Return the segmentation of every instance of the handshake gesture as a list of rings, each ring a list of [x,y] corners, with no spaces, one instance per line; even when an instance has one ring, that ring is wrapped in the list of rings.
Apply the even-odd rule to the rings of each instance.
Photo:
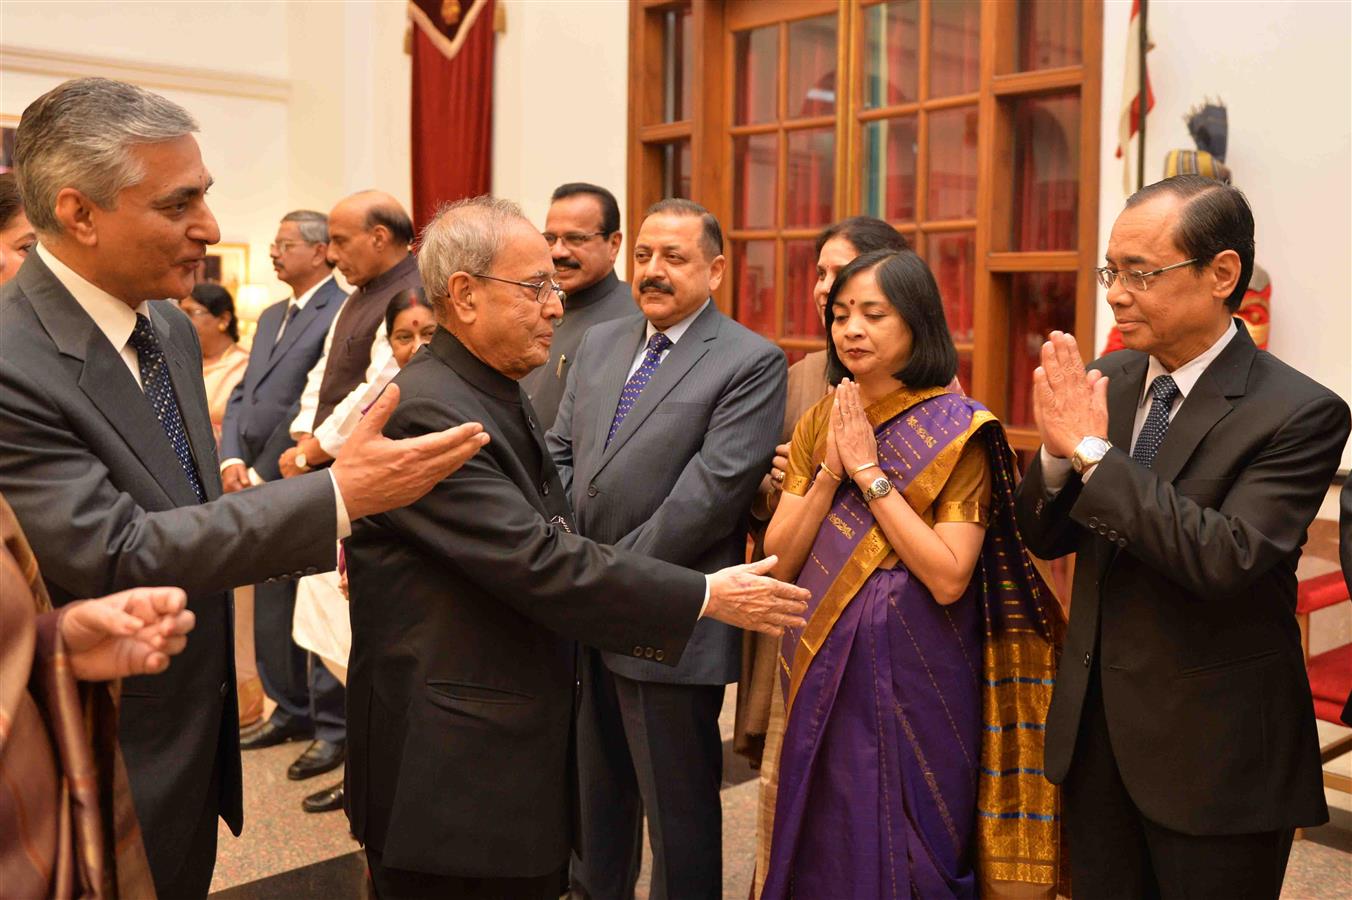
[[[776,580],[767,574],[777,562],[777,556],[770,556],[757,562],[725,568],[706,577],[709,590],[709,600],[704,612],[705,616],[739,628],[780,636],[786,628],[802,628],[806,622],[802,617],[811,594],[805,589]]]

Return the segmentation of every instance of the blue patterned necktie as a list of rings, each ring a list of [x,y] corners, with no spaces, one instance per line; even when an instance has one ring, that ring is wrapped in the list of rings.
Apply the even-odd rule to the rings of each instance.
[[[188,438],[171,380],[167,361],[156,333],[148,317],[138,313],[136,325],[129,342],[137,352],[142,385],[145,395],[171,444],[188,480],[200,502],[205,502],[206,496],[195,467]]]
[[[1174,400],[1180,392],[1173,378],[1167,374],[1158,376],[1151,382],[1152,405],[1131,453],[1131,458],[1147,468],[1151,468],[1158,450],[1168,429],[1170,421],[1170,411]]]
[[[606,442],[607,447],[618,431],[624,419],[632,408],[661,362],[661,354],[674,343],[664,333],[656,332],[648,340],[646,353],[638,368],[630,377],[623,389],[608,434]]]

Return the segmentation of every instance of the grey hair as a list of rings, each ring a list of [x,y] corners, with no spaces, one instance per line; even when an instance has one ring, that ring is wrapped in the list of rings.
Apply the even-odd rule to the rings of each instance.
[[[91,77],[67,81],[33,101],[23,112],[15,138],[14,161],[25,209],[36,232],[58,234],[63,229],[55,214],[56,199],[62,188],[75,188],[103,209],[114,209],[119,192],[139,182],[147,174],[131,151],[134,145],[175,139],[199,131],[198,123],[184,108],[165,98],[130,84],[104,78]]]
[[[529,224],[518,204],[508,200],[483,195],[442,205],[422,232],[418,257],[419,270],[427,295],[439,313],[449,293],[449,280],[455,272],[484,273],[490,270],[497,254],[501,250],[510,227],[518,222]]]
[[[328,226],[328,218],[326,214],[318,211],[301,209],[290,212],[282,217],[281,222],[291,222],[296,223],[302,240],[312,244],[327,243],[329,239]]]

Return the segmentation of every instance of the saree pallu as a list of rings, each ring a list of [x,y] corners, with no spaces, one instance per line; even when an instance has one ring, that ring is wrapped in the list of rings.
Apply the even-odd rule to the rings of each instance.
[[[991,522],[976,571],[965,597],[944,607],[902,566],[879,569],[891,550],[854,484],[840,487],[797,582],[812,592],[806,628],[785,634],[780,672],[789,715],[781,753],[770,862],[762,898],[994,897],[1017,885],[1024,896],[1055,893],[1060,839],[1056,790],[1041,775],[1043,726],[1051,693],[1060,623],[1054,600],[1027,558],[1014,526],[1012,454],[993,415],[969,399],[934,390],[918,394],[901,390],[866,410],[878,436],[879,463],[902,497],[919,513],[932,506],[968,441],[978,440],[990,459],[992,479]]]

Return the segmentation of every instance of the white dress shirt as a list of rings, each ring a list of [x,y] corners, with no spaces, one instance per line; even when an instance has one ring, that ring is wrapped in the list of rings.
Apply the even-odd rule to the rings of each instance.
[[[127,304],[88,281],[58,259],[39,241],[37,248],[39,256],[53,274],[94,322],[126,364],[138,386],[142,387],[138,354],[129,341],[139,314],[148,314],[148,301],[143,301],[134,310]],[[335,499],[337,533],[340,540],[351,534],[350,519],[336,481],[330,471],[330,477]],[[199,360],[198,374],[201,379]]]
[[[289,427],[292,440],[298,441],[302,435],[313,434],[325,452],[334,458],[347,437],[338,433],[337,424],[345,419],[352,408],[378,376],[392,357],[392,349],[387,338],[385,323],[383,317],[374,335],[370,351],[370,360],[363,379],[335,409],[323,424],[335,423],[333,427],[316,429],[314,423],[319,404],[320,389],[332,344],[335,326],[347,302],[351,302],[350,295],[332,321],[319,358],[308,374],[305,388],[300,399],[299,411]]]
[[[1149,357],[1148,366],[1134,420],[1132,435],[1133,448],[1148,416],[1152,396],[1150,388],[1157,376],[1170,374],[1179,390],[1168,413],[1171,422],[1205,370],[1220,354],[1234,337],[1237,325],[1233,323],[1208,349],[1170,373],[1154,355]],[[1044,484],[1050,496],[1055,496],[1064,486],[1073,470],[1069,459],[1054,457],[1042,446],[1040,453]],[[1089,466],[1081,476],[1082,481],[1088,481],[1097,466]]]

